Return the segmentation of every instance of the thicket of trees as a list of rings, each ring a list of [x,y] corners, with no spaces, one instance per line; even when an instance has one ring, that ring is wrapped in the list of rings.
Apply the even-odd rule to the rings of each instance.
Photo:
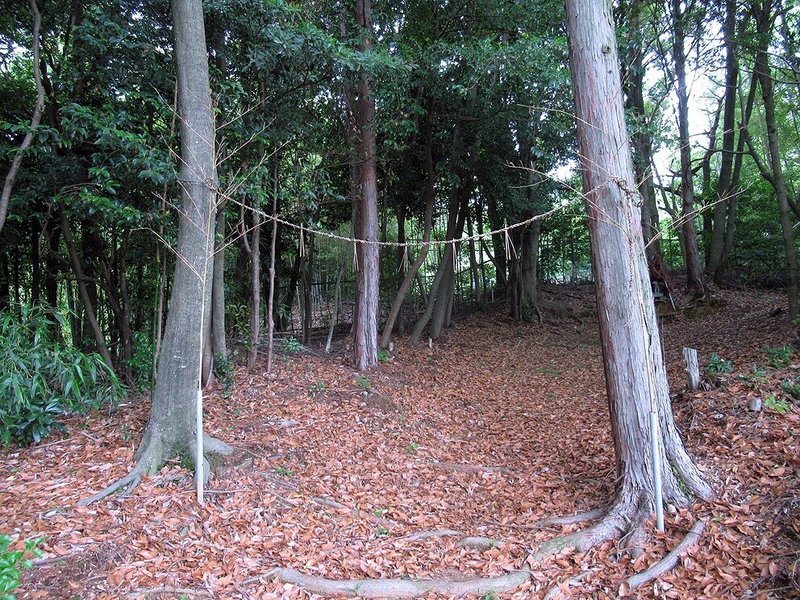
[[[581,163],[587,197],[609,182],[586,175],[599,159],[578,138],[585,120],[575,127],[573,91],[588,83],[567,62],[567,18],[561,2],[303,2],[223,0],[165,2],[34,0],[15,3],[0,16],[0,166],[6,175],[0,205],[0,311],[14,315],[33,305],[67,317],[53,322],[51,337],[66,346],[95,353],[129,386],[154,389],[153,417],[141,448],[140,471],[152,470],[178,447],[192,450],[193,381],[207,382],[237,354],[252,368],[272,352],[272,329],[292,332],[307,343],[315,329],[352,328],[353,359],[359,369],[376,364],[379,346],[388,347],[393,331],[410,333],[410,343],[440,336],[459,307],[480,308],[492,299],[505,301],[514,319],[535,320],[560,307],[538,295],[539,280],[576,281],[596,275],[601,289],[609,281],[600,262],[599,230],[593,230],[592,252],[576,167]],[[751,283],[786,286],[791,319],[799,317],[795,225],[800,217],[800,135],[795,107],[800,99],[800,7],[792,0],[622,0],[614,8],[619,56],[610,39],[593,60],[612,60],[622,92],[634,161],[606,171],[638,213],[651,275],[683,269],[691,293],[708,299],[710,286]],[[665,381],[651,359],[666,459],[700,496],[708,492],[684,454],[664,401]],[[633,254],[631,272],[649,306],[649,280]],[[569,23],[573,42],[592,25]],[[621,119],[612,133],[621,149],[626,134]],[[665,466],[665,478],[676,498],[682,494]],[[614,276],[620,293],[631,291],[627,279]],[[642,316],[643,328],[654,328],[650,310]],[[620,519],[643,507],[637,498]],[[200,325],[196,340],[184,336]]]

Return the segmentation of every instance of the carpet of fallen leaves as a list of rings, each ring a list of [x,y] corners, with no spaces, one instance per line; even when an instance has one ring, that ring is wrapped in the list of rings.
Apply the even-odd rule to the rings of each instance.
[[[76,502],[127,473],[150,407],[145,399],[133,398],[117,409],[68,419],[69,433],[32,448],[14,449],[0,458],[0,530],[21,540],[42,535],[44,556],[24,578],[20,598],[117,598],[124,597],[305,598],[311,595],[293,586],[258,578],[275,566],[293,567],[308,574],[340,579],[372,577],[412,578],[490,576],[521,568],[541,542],[580,526],[537,528],[538,519],[604,506],[613,491],[614,465],[596,320],[539,326],[514,323],[495,310],[461,318],[434,347],[409,348],[401,339],[388,361],[360,376],[349,366],[345,349],[329,357],[313,347],[296,356],[279,356],[274,375],[237,370],[234,394],[226,400],[217,388],[206,396],[207,431],[237,447],[235,455],[209,485],[205,506],[195,504],[191,474],[176,461],[140,485],[130,498],[117,496],[83,509]],[[792,405],[787,413],[749,410],[751,398],[784,397],[780,381],[800,377],[798,354],[786,369],[769,369],[763,348],[787,345],[792,339],[782,297],[769,293],[725,292],[719,305],[686,309],[664,320],[664,345],[674,397],[673,406],[689,449],[716,487],[719,499],[668,515],[666,533],[654,535],[644,556],[634,561],[611,542],[584,554],[566,552],[533,567],[531,582],[502,597],[541,598],[556,584],[567,597],[615,598],[623,579],[661,558],[699,518],[708,523],[704,537],[675,570],[636,594],[656,598],[783,598],[798,594],[800,547],[800,407]],[[684,344],[698,348],[704,365],[713,351],[734,362],[735,371],[721,375],[696,394],[683,392],[685,377],[679,360]],[[485,536],[499,541],[483,551],[458,545],[463,536]],[[570,302],[592,305],[591,288],[572,288]],[[414,540],[413,534],[446,529],[462,533]]]

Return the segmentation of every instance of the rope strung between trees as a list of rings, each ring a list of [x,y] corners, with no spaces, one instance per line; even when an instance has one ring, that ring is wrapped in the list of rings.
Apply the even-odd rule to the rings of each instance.
[[[305,234],[312,234],[348,243],[388,247],[405,248],[424,246],[434,247],[488,239],[495,235],[503,234],[507,251],[511,250],[516,254],[509,232],[515,229],[527,226],[535,222],[549,217],[561,211],[574,206],[583,199],[577,200],[563,204],[545,212],[516,223],[498,229],[472,235],[444,240],[430,240],[426,242],[418,240],[403,242],[393,241],[365,240],[341,235],[331,232],[312,228],[307,225],[294,223],[278,216],[269,214],[260,209],[248,206],[218,190],[218,195],[225,200],[249,210],[263,218],[296,230],[300,232],[301,247],[301,256],[305,253],[304,244]],[[354,255],[354,260],[357,265],[357,259]]]

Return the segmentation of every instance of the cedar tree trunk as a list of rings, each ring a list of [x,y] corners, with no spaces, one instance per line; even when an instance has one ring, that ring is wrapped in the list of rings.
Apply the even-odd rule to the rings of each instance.
[[[652,407],[657,411],[659,422],[661,471],[664,501],[680,506],[688,503],[687,490],[702,498],[711,498],[711,491],[684,448],[672,417],[665,369],[648,273],[639,212],[634,205],[636,195],[632,161],[624,117],[617,48],[610,3],[593,0],[566,0],[571,72],[575,99],[579,154],[589,223],[609,409],[617,461],[617,487],[614,502],[603,521],[572,539],[570,544],[581,549],[639,527],[642,521],[653,512],[655,504],[650,458],[648,417]]]

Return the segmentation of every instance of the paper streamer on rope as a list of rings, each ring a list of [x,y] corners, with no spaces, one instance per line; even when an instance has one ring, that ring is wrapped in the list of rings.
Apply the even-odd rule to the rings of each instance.
[[[358,254],[357,250],[358,240],[354,240],[356,241],[353,244],[353,267],[355,272],[359,272]]]
[[[401,263],[403,272],[404,271],[406,271],[410,270],[410,263],[408,253],[408,247],[404,245],[403,250],[403,255]]]
[[[299,254],[301,258],[305,256],[304,237],[304,228],[303,224],[300,225],[299,246]]]

